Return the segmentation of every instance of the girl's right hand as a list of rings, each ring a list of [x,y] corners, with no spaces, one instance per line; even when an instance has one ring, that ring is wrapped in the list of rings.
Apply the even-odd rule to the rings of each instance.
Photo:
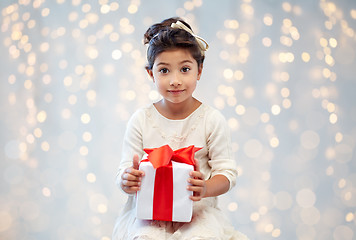
[[[135,154],[133,158],[133,166],[128,168],[124,170],[124,172],[121,177],[122,179],[121,183],[121,187],[123,191],[129,194],[131,194],[135,193],[140,190],[141,182],[143,175],[144,177],[144,172],[139,170],[139,158],[137,154]]]

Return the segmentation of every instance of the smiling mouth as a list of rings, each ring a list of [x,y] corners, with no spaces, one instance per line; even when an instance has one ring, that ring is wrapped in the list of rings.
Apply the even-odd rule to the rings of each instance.
[[[186,90],[168,90],[168,92],[174,94],[178,94],[183,92]]]

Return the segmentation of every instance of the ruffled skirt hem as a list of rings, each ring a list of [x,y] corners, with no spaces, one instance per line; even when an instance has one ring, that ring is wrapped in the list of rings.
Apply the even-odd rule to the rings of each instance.
[[[144,220],[136,219],[133,199],[130,198],[123,213],[118,219],[115,225],[112,240],[134,240],[138,239],[147,240],[158,240],[162,239],[169,240],[207,240],[211,239],[218,240],[249,240],[246,236],[238,231],[235,230],[228,220],[223,214],[221,210],[211,205],[210,201],[201,201],[194,206],[192,221],[188,223],[172,222],[158,221]]]

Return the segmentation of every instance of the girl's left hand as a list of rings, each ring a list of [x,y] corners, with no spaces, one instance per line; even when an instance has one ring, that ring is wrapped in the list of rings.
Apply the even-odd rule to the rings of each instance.
[[[188,185],[187,188],[189,191],[193,191],[193,195],[189,198],[193,201],[199,201],[205,196],[207,188],[204,178],[203,174],[200,172],[199,167],[198,160],[196,160],[195,171],[192,171],[190,174],[190,178],[188,179],[188,183],[192,184],[190,185]]]

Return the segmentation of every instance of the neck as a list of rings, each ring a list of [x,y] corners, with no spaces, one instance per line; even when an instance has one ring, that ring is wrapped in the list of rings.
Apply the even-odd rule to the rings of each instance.
[[[167,101],[164,99],[154,104],[157,110],[165,117],[169,119],[175,120],[184,119],[187,117],[197,109],[201,104],[201,102],[194,98],[193,98],[181,103],[174,103]]]

